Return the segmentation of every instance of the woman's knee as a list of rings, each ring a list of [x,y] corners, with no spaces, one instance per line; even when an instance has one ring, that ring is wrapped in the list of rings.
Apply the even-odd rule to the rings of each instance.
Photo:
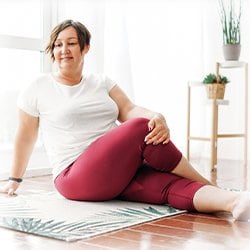
[[[127,121],[126,123],[130,123],[130,125],[135,127],[142,126],[147,126],[149,121],[149,119],[141,117],[137,117],[139,118],[134,118]]]
[[[128,141],[130,144],[132,139],[134,143],[137,141],[141,143],[142,140],[144,142],[145,137],[148,133],[148,124],[149,120],[145,118],[134,118],[132,119],[127,121],[123,123],[119,126],[109,132],[105,135],[103,137],[106,141],[106,137],[111,138],[113,143],[116,140],[123,140],[123,142]]]

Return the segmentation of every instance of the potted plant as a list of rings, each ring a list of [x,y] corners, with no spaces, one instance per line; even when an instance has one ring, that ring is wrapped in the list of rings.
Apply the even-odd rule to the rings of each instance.
[[[223,33],[223,52],[225,60],[238,60],[240,55],[241,45],[240,20],[241,22],[241,0],[219,0],[220,11],[220,15]]]
[[[203,80],[202,82],[205,84],[208,98],[211,99],[222,99],[224,98],[225,88],[226,85],[229,81],[227,77],[216,74],[211,73],[207,75],[206,75]]]

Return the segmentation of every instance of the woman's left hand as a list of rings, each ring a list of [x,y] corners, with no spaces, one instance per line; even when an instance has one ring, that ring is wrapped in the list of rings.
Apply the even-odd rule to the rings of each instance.
[[[170,131],[168,127],[165,119],[161,114],[157,114],[151,119],[150,120],[148,124],[149,130],[150,131],[148,135],[145,138],[146,145],[147,144],[151,144],[156,145],[161,143],[166,144],[169,142],[170,138]]]

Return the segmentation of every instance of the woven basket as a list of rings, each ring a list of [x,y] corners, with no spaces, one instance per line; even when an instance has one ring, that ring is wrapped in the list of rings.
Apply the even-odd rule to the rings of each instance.
[[[224,99],[225,88],[225,84],[222,84],[215,83],[211,84],[206,84],[207,97],[210,99]]]

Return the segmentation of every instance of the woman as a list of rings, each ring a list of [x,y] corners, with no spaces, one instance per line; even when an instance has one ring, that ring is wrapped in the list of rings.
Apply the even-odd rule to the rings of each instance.
[[[46,51],[57,64],[59,69],[56,73],[43,75],[31,84],[20,96],[18,102],[20,122],[16,137],[14,158],[8,183],[1,190],[12,196],[20,185],[40,127],[43,137],[45,147],[53,169],[53,176],[56,189],[66,198],[74,200],[97,201],[118,198],[126,200],[160,204],[168,203],[174,207],[191,211],[206,212],[213,212],[222,211],[231,212],[234,218],[240,220],[246,220],[250,218],[250,195],[244,192],[239,193],[222,190],[212,185],[191,166],[170,140],[170,132],[164,117],[160,114],[135,105],[113,81],[103,75],[87,75],[83,73],[84,58],[90,47],[90,33],[82,23],[66,20],[53,29]],[[122,125],[116,125],[117,119]]]

